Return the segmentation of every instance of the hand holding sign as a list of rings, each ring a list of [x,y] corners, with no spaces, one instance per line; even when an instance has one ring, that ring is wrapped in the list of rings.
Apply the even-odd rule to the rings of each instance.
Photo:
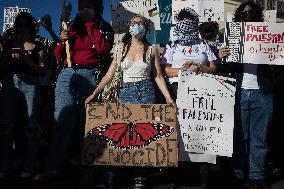
[[[65,43],[68,39],[69,41],[69,30],[65,29],[63,29],[61,33],[61,38]]]
[[[227,22],[226,27],[226,31],[225,38],[226,42],[230,49],[231,54],[226,59],[227,62],[250,63],[254,64],[258,64],[283,65],[284,63],[284,23],[253,22],[248,22],[244,23],[238,22]]]
[[[219,57],[222,58],[226,57],[230,55],[230,50],[226,45],[224,48],[223,46],[220,50],[219,48]]]
[[[201,68],[200,65],[194,64],[190,66],[189,71],[195,72],[197,75],[199,73]]]

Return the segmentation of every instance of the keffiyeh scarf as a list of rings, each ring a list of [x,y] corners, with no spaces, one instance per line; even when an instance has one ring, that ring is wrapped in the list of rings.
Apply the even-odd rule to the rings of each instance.
[[[183,21],[178,20],[174,28],[173,29],[171,36],[171,39],[174,44],[178,44],[182,45],[187,46],[198,43],[200,40],[198,32],[198,28],[199,16],[194,10],[190,8],[183,9],[188,12],[192,15],[193,19],[194,20],[181,20]]]

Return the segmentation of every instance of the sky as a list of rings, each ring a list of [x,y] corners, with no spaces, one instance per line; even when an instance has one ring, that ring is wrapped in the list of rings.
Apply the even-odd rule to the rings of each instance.
[[[61,0],[0,0],[0,32],[4,31],[2,30],[3,27],[4,7],[13,7],[18,6],[22,8],[29,8],[31,12],[32,15],[38,20],[43,16],[47,14],[51,15],[53,24],[54,31],[58,34],[59,34],[59,29],[61,10]],[[103,17],[107,20],[106,21],[110,22],[111,18],[110,13],[110,4],[120,2],[120,0],[104,0],[104,13]],[[72,17],[73,19],[77,11],[77,0],[65,0],[67,5],[68,1],[69,2],[73,5],[73,15]],[[40,35],[50,38],[50,37],[46,31],[42,28],[40,30]]]

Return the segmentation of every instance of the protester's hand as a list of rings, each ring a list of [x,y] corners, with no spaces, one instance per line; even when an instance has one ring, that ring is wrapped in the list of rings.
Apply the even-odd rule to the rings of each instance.
[[[22,52],[15,52],[11,54],[12,61],[20,61],[25,63],[29,63],[31,60],[30,58],[26,53]]]
[[[222,58],[226,57],[230,55],[230,50],[226,45],[224,48],[223,46],[220,50],[219,48],[219,57]]]
[[[85,108],[87,105],[88,104],[94,100],[95,98],[96,100],[97,94],[96,93],[92,93],[85,101]]]
[[[193,63],[194,65],[194,62],[192,61],[186,61],[182,66],[182,68],[188,69]]]
[[[69,40],[69,31],[64,29],[63,31],[62,29],[61,36],[61,37],[64,42],[68,40]]]
[[[171,98],[167,98],[169,99],[166,99],[167,104],[168,104],[173,107],[176,107],[176,105],[173,99]]]
[[[48,15],[46,15],[42,17],[41,20],[41,24],[48,32],[52,31],[52,24],[51,17]]]
[[[11,55],[12,60],[15,61],[19,61],[23,59],[23,54],[19,52],[13,52]]]
[[[198,73],[200,72],[200,66],[196,64],[193,64],[187,69],[193,72]]]

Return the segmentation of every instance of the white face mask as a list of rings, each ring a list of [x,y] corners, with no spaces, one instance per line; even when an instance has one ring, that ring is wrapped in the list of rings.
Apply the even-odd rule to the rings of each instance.
[[[146,32],[145,29],[146,28],[142,25],[135,24],[135,25],[130,26],[129,31],[132,36],[138,39],[142,39],[144,36]]]

